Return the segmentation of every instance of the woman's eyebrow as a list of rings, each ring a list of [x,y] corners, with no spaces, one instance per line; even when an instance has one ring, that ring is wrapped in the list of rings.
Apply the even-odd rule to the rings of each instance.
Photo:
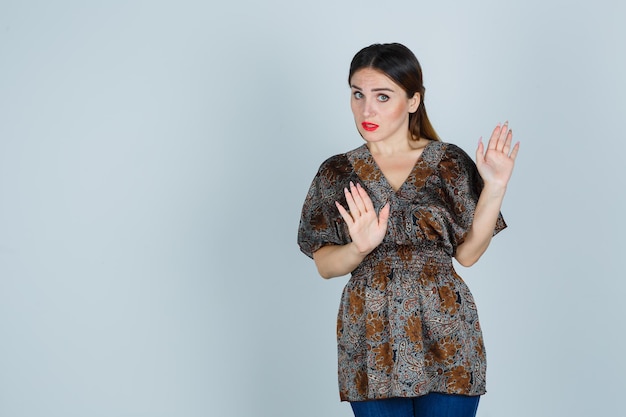
[[[385,91],[394,92],[394,90],[390,88],[384,87],[380,87],[382,88],[375,88],[370,91],[375,92]],[[353,84],[352,86],[351,84],[351,88],[359,90],[361,90],[363,89]]]

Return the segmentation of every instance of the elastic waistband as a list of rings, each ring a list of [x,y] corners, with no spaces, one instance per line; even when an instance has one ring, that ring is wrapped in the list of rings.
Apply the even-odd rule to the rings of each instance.
[[[422,246],[412,245],[399,245],[385,244],[379,246],[376,250],[371,253],[362,261],[357,270],[363,267],[373,267],[382,263],[385,264],[410,266],[412,264],[418,266],[422,266],[427,263],[443,266],[447,266],[452,265],[452,256],[445,248],[433,245],[426,245]]]

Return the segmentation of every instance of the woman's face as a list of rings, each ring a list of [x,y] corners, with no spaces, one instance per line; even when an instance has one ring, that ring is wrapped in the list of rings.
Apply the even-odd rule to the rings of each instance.
[[[419,105],[420,97],[417,92],[413,97],[408,98],[405,90],[381,72],[370,68],[364,68],[354,73],[350,81],[352,94],[351,99],[351,107],[357,128],[362,137],[368,142],[404,140],[410,137],[408,128],[409,114],[415,112]]]

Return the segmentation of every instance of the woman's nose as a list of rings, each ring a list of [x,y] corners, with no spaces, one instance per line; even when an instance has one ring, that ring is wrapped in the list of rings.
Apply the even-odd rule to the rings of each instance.
[[[372,104],[369,100],[366,100],[363,109],[363,116],[367,118],[368,117],[375,115],[375,110]]]

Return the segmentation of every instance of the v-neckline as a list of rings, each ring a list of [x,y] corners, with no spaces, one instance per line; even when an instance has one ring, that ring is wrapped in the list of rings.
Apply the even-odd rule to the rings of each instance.
[[[417,166],[422,162],[424,154],[429,147],[434,141],[431,140],[421,149],[422,151],[416,160],[412,167],[407,176],[402,182],[397,189],[393,187],[376,161],[373,155],[365,143],[363,146],[368,156],[371,160],[372,165],[380,174],[380,176],[388,188],[395,194],[399,193],[402,188],[411,180],[415,173]]]

